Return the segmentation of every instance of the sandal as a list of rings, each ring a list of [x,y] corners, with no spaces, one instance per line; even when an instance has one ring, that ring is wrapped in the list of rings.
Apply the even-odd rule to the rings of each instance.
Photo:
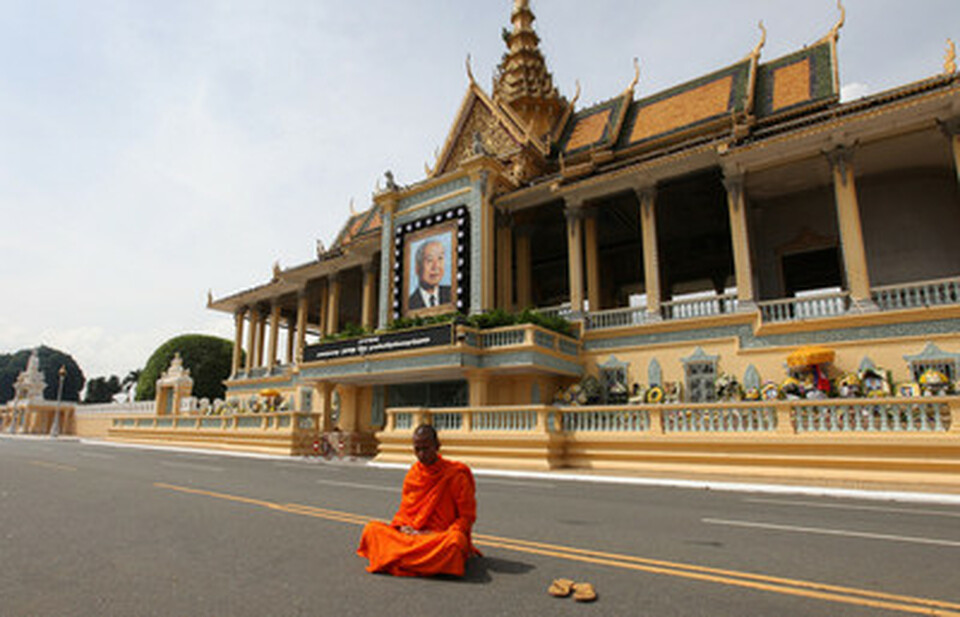
[[[596,600],[597,596],[596,592],[592,584],[588,583],[575,583],[573,586],[573,597],[575,601],[582,602],[590,602]]]
[[[552,596],[557,597],[565,597],[569,596],[574,586],[575,582],[569,579],[560,578],[561,579],[554,579],[548,589],[548,593]]]

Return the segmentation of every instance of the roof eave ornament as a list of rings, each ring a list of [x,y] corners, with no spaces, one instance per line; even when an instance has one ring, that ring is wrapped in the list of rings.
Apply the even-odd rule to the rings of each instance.
[[[758,26],[761,32],[761,38],[760,40],[750,53],[747,58],[750,59],[759,58],[762,49],[765,45],[767,38],[767,31],[764,24],[763,20],[758,21]]]
[[[638,58],[635,57],[633,60],[634,70],[634,76],[631,82],[625,90],[624,94],[628,93],[632,96],[635,89],[639,82],[640,78],[640,66]],[[578,95],[579,93],[579,83],[578,85]]]
[[[467,54],[465,63],[467,75],[471,86],[476,86],[477,84],[472,71],[471,62],[471,55]]]
[[[845,18],[846,12],[841,0],[837,0],[837,7],[840,12],[840,17],[837,23],[833,27],[830,32],[829,36],[835,41],[837,41],[839,37],[839,30],[844,26],[845,22]]]
[[[954,42],[951,38],[947,38],[947,45],[944,62],[944,75],[951,76],[957,72],[956,53],[956,46]]]

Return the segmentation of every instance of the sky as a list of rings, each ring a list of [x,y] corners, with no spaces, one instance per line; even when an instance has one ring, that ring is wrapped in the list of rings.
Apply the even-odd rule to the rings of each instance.
[[[469,83],[464,64],[469,53],[476,80],[487,90],[504,49],[500,30],[509,26],[510,0],[0,0],[0,354],[45,344],[73,355],[88,379],[141,369],[155,348],[179,333],[209,333],[233,339],[232,316],[206,309],[207,291],[219,298],[268,281],[275,261],[288,268],[314,259],[317,238],[329,245],[354,207],[364,211],[384,172],[391,169],[400,185],[418,182],[444,142]],[[647,96],[739,61],[759,42],[761,19],[768,31],[761,61],[769,61],[821,39],[840,16],[834,0],[532,0],[541,47],[560,93],[571,99],[580,82],[578,109],[614,97],[632,81],[634,57],[641,63],[641,77],[635,97]],[[948,39],[960,40],[960,3],[955,0],[845,0],[846,22],[840,32],[839,61],[843,99],[850,100],[941,73]]]

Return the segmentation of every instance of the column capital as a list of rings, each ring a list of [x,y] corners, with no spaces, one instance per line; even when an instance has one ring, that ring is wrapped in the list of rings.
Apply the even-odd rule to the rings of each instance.
[[[564,216],[569,221],[575,221],[582,220],[586,215],[586,208],[584,208],[582,200],[572,203],[568,200],[565,200],[566,204],[564,208]]]
[[[739,209],[744,193],[744,175],[741,173],[725,174],[723,180],[723,184],[731,201],[730,202],[735,212]]]
[[[370,274],[375,273],[377,268],[379,264],[374,261],[365,262],[362,266],[362,270],[364,274]]]
[[[498,228],[511,227],[514,221],[514,216],[512,212],[498,208],[495,211],[495,223]]]
[[[238,308],[234,311],[234,317],[238,319],[243,319],[249,311],[249,309],[246,305]]]
[[[329,283],[338,283],[340,279],[340,273],[339,271],[335,271],[328,274],[327,277]]]
[[[657,191],[656,183],[638,183],[633,189],[637,197],[642,203],[647,202],[652,202],[656,199]]]
[[[855,144],[851,145],[841,144],[832,149],[823,151],[823,153],[831,167],[832,170],[837,171],[840,175],[844,187],[847,184],[848,168],[852,168],[852,163],[855,150]]]
[[[942,133],[949,138],[953,138],[960,137],[960,117],[955,117],[944,120],[938,120],[939,127]]]

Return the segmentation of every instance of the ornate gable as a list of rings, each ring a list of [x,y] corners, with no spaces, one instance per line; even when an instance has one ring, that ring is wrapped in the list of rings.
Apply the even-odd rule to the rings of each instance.
[[[520,143],[494,114],[492,110],[479,99],[475,97],[451,145],[443,166],[436,171],[439,175],[456,169],[466,160],[478,155],[490,155],[502,160],[517,154],[521,148]]]

